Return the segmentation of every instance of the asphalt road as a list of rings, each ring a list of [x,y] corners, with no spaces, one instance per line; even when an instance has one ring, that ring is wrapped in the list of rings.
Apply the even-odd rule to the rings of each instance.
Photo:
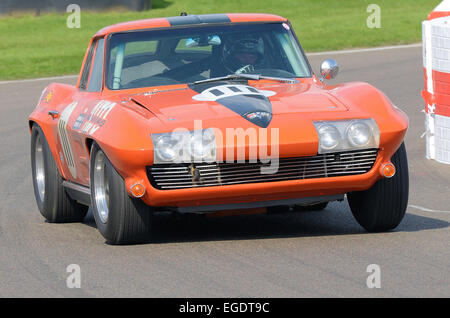
[[[339,61],[341,70],[335,82],[354,81],[367,81],[384,91],[396,105],[406,111],[410,119],[410,127],[406,139],[410,173],[410,205],[403,221],[396,230],[388,233],[368,234],[354,220],[346,202],[331,204],[324,212],[308,212],[279,215],[240,216],[202,219],[190,218],[184,223],[165,216],[155,218],[152,241],[147,244],[132,246],[108,246],[96,229],[91,212],[83,223],[67,224],[48,224],[39,214],[33,194],[30,166],[29,135],[27,119],[48,80],[0,83],[0,297],[120,296],[125,297],[402,297],[450,297],[450,246],[449,242],[450,202],[450,166],[437,163],[425,159],[425,140],[420,138],[424,128],[423,102],[420,93],[423,86],[421,47],[377,51],[309,56],[316,72],[322,59],[329,56]],[[69,264],[78,264],[81,269],[81,289],[70,289],[65,285],[68,274],[66,269]],[[368,264],[378,264],[381,271],[381,288],[369,289],[366,285]],[[75,78],[64,78],[61,82],[74,83]]]

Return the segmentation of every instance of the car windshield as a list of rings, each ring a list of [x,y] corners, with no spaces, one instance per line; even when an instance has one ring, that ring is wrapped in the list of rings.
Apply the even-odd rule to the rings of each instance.
[[[107,60],[106,83],[108,88],[113,90],[188,83],[234,74],[258,74],[264,76],[287,78],[311,77],[311,71],[308,63],[287,23],[258,23],[247,24],[204,26],[176,28],[160,30],[146,30],[112,34],[109,42]]]

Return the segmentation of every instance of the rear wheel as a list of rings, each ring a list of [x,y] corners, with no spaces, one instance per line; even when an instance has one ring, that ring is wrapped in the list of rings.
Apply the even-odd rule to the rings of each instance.
[[[151,223],[152,212],[149,206],[145,205],[140,199],[131,198],[126,190],[125,183],[123,179],[115,169],[102,150],[94,143],[91,150],[90,174],[91,186],[91,197],[93,213],[97,227],[100,232],[110,244],[131,244],[144,242],[149,239]]]
[[[392,157],[391,160],[396,168],[396,174],[391,178],[384,178],[379,180],[369,189],[365,191],[355,192],[347,194],[348,201],[353,214],[358,223],[368,231],[373,232],[379,232],[393,229],[398,226],[405,214],[407,208],[409,189],[409,179],[407,157],[404,144],[403,143]]]
[[[45,137],[40,127],[36,124],[32,126],[31,147],[31,163],[34,191],[37,204],[40,212],[48,222],[56,223],[73,222],[81,222],[84,218],[88,210],[88,207],[79,203],[68,196],[63,186],[63,180],[60,174]]]

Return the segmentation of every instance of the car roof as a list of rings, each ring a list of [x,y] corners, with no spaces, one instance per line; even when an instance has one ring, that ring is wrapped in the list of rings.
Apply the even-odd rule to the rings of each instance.
[[[94,36],[103,36],[110,33],[155,28],[167,28],[175,26],[200,25],[209,24],[225,23],[260,22],[288,21],[284,18],[276,15],[269,14],[247,13],[231,13],[229,14],[215,14],[193,15],[186,15],[163,18],[156,18],[132,21],[120,23],[105,27],[98,31]]]

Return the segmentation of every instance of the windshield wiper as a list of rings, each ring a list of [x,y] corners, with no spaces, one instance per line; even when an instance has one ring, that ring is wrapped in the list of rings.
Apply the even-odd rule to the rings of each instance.
[[[263,79],[278,81],[280,82],[293,84],[298,83],[298,80],[290,78],[264,76],[257,74],[244,74],[240,73],[242,74],[232,74],[225,76],[201,80],[193,82],[193,84],[200,84],[213,82],[227,80],[239,80],[244,79],[251,80],[255,80],[257,81]]]

